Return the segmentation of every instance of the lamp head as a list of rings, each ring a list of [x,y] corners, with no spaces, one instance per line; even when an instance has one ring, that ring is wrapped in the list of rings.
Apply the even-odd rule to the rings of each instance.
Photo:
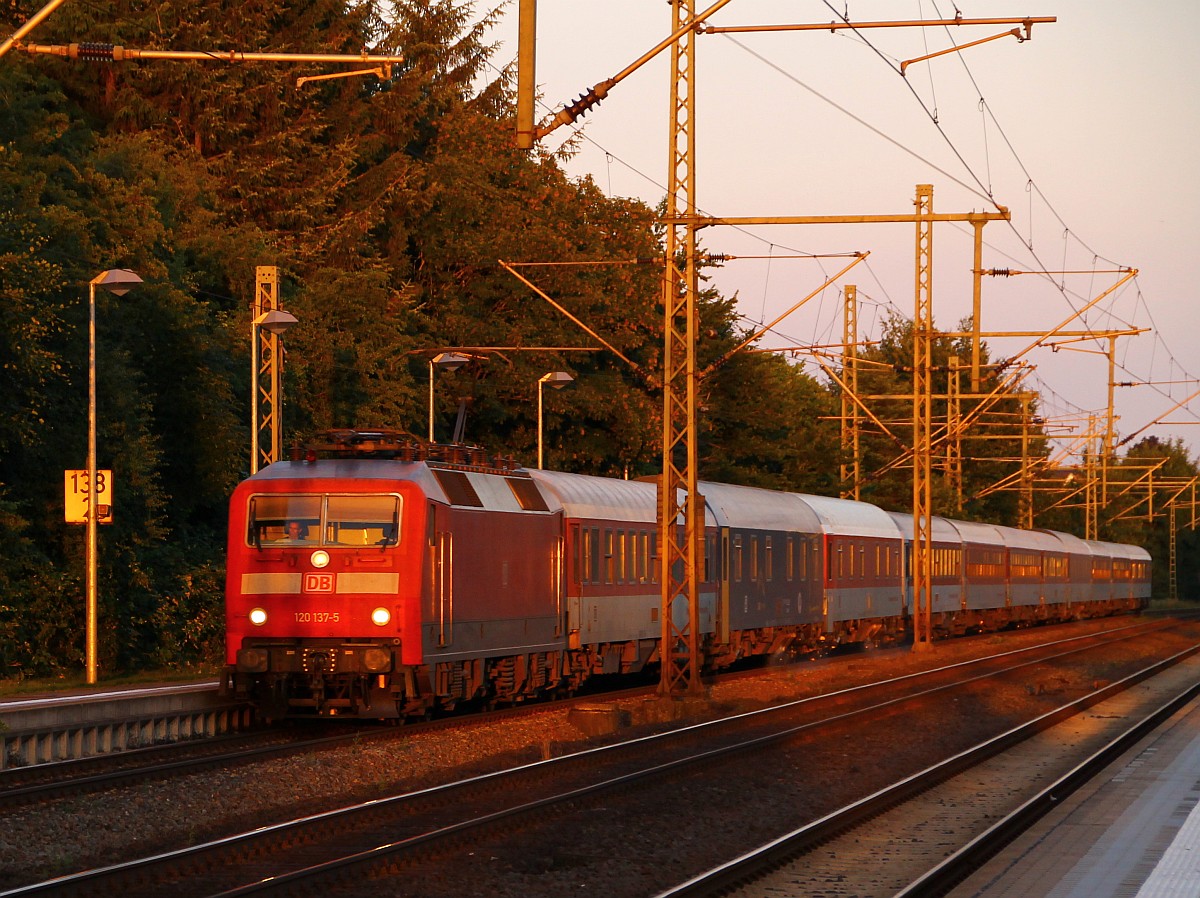
[[[470,360],[467,356],[453,352],[443,352],[432,358],[431,363],[432,364],[450,371],[455,371],[467,364]]]
[[[298,318],[285,311],[274,309],[263,313],[256,318],[253,323],[255,327],[262,328],[275,335],[280,335],[298,323]]]
[[[94,286],[99,286],[120,297],[137,285],[143,283],[142,279],[133,271],[126,269],[113,269],[101,272],[90,283]]]
[[[560,389],[574,380],[573,376],[564,371],[556,371],[548,373],[539,379],[539,383],[548,384],[556,389]]]

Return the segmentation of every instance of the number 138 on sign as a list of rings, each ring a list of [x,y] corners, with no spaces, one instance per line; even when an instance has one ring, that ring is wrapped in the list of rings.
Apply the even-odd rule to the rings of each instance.
[[[89,482],[89,472],[85,470],[66,470],[64,486],[65,506],[65,522],[70,523],[86,523],[93,497]],[[112,470],[96,470],[95,504],[98,523],[112,523]]]

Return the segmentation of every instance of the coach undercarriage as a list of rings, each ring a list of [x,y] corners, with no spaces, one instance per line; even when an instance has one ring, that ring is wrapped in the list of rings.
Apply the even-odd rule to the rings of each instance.
[[[331,659],[348,648],[324,643],[246,647],[246,658],[261,657],[268,670],[235,672],[229,685],[236,697],[253,701],[268,722],[289,717],[348,717],[364,719],[414,719],[449,711],[468,703],[490,707],[573,694],[592,676],[637,674],[652,669],[659,663],[658,640],[636,640],[490,658],[470,658],[417,666],[399,665],[389,647],[367,646],[388,656],[373,658],[377,672],[339,670]],[[763,658],[784,662],[818,657],[840,646],[896,643],[910,635],[904,619],[882,618],[733,631],[728,642],[718,643],[707,637],[703,645],[704,671],[716,671],[748,659]],[[1043,604],[936,613],[931,618],[937,638],[1130,612],[1140,607],[1137,599],[1125,598],[1056,605]],[[291,658],[291,663],[270,664],[279,657]],[[361,655],[365,646],[350,644]]]

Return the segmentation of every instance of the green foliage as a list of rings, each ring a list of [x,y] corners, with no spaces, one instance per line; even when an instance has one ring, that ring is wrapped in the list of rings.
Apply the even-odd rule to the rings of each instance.
[[[1171,544],[1171,525],[1174,521],[1176,593],[1178,598],[1190,601],[1200,601],[1200,522],[1196,502],[1200,465],[1189,457],[1181,439],[1175,439],[1164,442],[1151,435],[1136,443],[1109,473],[1109,487],[1113,500],[1102,522],[1100,538],[1143,545],[1152,555],[1153,596],[1164,597],[1170,596]],[[1150,501],[1149,483],[1153,480],[1161,484]]]
[[[296,85],[295,78],[340,68],[212,61],[91,64],[11,53],[0,68],[0,541],[0,664],[33,676],[79,668],[83,653],[83,528],[63,523],[62,470],[83,467],[86,442],[88,282],[105,268],[132,268],[146,283],[123,297],[96,292],[99,465],[114,471],[116,520],[100,532],[100,662],[105,674],[150,667],[213,665],[222,661],[224,523],[229,492],[249,468],[250,319],[256,265],[278,266],[281,303],[300,320],[285,338],[283,419],[288,443],[329,427],[394,428],[425,434],[430,353],[453,346],[473,354],[471,365],[438,375],[435,416],[439,436],[447,439],[462,397],[468,397],[465,439],[532,464],[537,455],[537,380],[549,371],[566,370],[576,379],[562,391],[545,390],[544,443],[548,467],[615,476],[651,475],[661,469],[662,233],[653,210],[636,201],[607,197],[591,180],[569,180],[554,160],[514,148],[510,72],[492,78],[487,30],[497,12],[478,17],[463,0],[400,0],[394,3],[205,2],[185,9],[105,0],[64,6],[38,28],[40,42],[102,40],[147,49],[402,53],[389,77],[354,77]],[[832,494],[839,491],[838,395],[783,359],[751,351],[727,356],[742,341],[734,301],[708,289],[700,297],[701,434],[700,475],[706,479]],[[1012,470],[1019,401],[1005,389],[988,426],[1005,440],[976,440],[966,452],[964,515],[1014,522],[1016,494],[987,490]],[[864,444],[865,499],[906,509],[910,490],[906,471],[887,467],[909,438],[894,422],[893,436],[868,431]],[[911,330],[892,320],[882,345],[867,352],[859,392],[905,394],[910,390]],[[933,354],[941,393],[950,356],[970,358],[961,342],[938,336]],[[935,505],[948,513],[957,497],[939,476]],[[880,415],[895,422],[912,414],[901,400]],[[1044,456],[1044,436],[1034,428],[1033,452]],[[984,392],[1001,383],[989,368]]]

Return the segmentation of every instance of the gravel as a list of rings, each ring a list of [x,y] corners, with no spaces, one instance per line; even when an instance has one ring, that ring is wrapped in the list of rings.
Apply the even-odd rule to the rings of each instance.
[[[359,801],[417,789],[584,748],[591,744],[560,709],[495,723],[477,722],[394,740],[375,741],[312,754],[60,799],[11,813],[0,828],[0,890],[131,858],[202,842],[232,833]],[[1044,631],[1024,631],[941,643],[931,652],[915,653],[897,648],[778,668],[754,677],[727,680],[709,689],[706,702],[685,704],[693,719],[738,712],[890,676],[1008,650],[1047,638]],[[621,701],[633,725],[619,733],[622,738],[664,728],[663,703],[652,698]],[[1111,621],[1080,624],[1072,633],[1113,626]]]

